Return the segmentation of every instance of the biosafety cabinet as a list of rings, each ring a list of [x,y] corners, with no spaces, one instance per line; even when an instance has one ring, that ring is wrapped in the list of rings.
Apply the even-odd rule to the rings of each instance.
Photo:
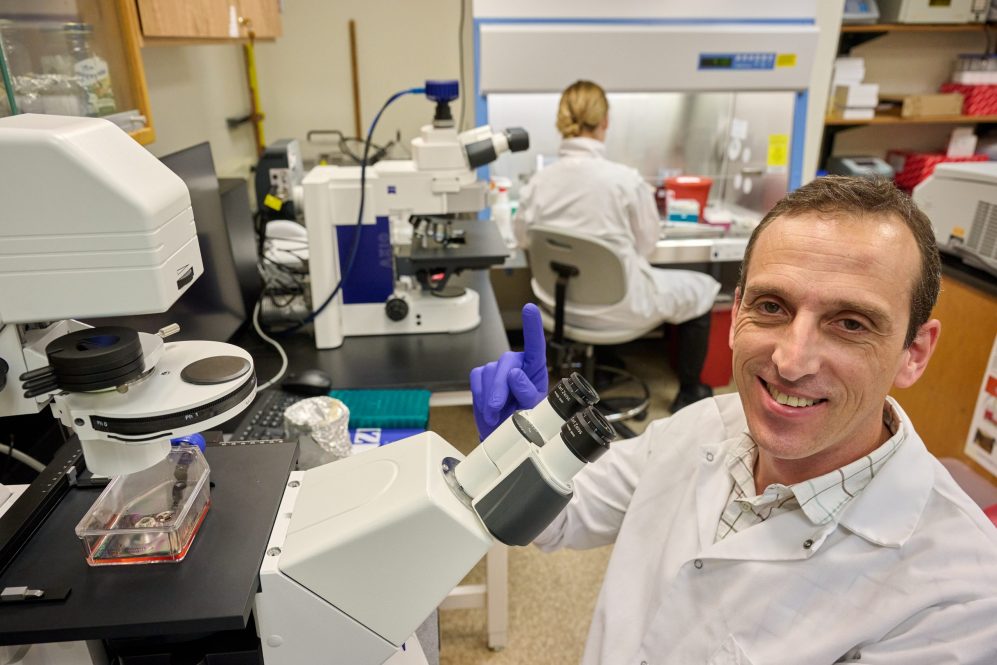
[[[815,0],[716,1],[703,3],[577,0],[537,3],[526,0],[474,0],[475,124],[525,127],[531,134],[530,150],[506,158],[492,166],[491,174],[511,179],[513,199],[534,172],[555,160],[560,139],[554,123],[561,90],[580,78],[595,81],[608,92],[610,126],[606,143],[608,158],[634,167],[656,188],[669,175],[698,175],[713,178],[709,205],[744,212],[759,219],[780,197],[801,184],[808,93],[818,37]]]

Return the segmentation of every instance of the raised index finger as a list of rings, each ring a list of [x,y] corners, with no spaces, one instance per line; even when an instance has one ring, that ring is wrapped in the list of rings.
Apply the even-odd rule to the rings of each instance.
[[[532,376],[540,369],[546,369],[546,342],[541,313],[536,304],[529,303],[522,309],[522,316],[524,343],[523,368],[527,375]]]

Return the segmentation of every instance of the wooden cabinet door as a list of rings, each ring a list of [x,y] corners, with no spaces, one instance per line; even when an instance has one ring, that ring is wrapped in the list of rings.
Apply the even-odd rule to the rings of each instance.
[[[258,39],[274,39],[281,35],[281,27],[278,0],[136,0],[144,38],[154,40],[160,39],[205,40],[216,41],[220,40],[245,39],[250,26]]]
[[[239,36],[230,34],[230,2],[226,0],[137,0],[138,8],[143,36],[149,38],[226,39]]]
[[[937,457],[953,457],[968,463],[978,471],[983,469],[963,453],[981,383],[989,361],[989,354],[997,329],[997,298],[945,273],[942,280],[942,289],[933,314],[942,324],[941,335],[930,363],[918,382],[906,389],[893,389],[891,393],[909,415],[917,431],[930,451]]]
[[[281,36],[281,23],[278,0],[237,0],[240,17],[250,20],[249,26],[254,32],[257,39],[274,39]]]

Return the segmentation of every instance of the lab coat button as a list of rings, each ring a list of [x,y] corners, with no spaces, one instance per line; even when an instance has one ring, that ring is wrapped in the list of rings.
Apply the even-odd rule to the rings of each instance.
[[[809,549],[813,546],[814,542],[812,539],[808,539],[804,541],[803,546],[804,549]]]
[[[703,561],[700,559],[696,559],[695,561],[694,559],[694,564],[695,568],[700,569],[702,569],[703,565]]]
[[[714,460],[714,456],[712,452],[707,452],[705,456],[705,457],[708,462],[712,462]]]

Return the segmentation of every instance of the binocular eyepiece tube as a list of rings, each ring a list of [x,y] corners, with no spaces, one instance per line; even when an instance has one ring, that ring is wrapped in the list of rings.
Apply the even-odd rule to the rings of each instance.
[[[616,434],[611,424],[588,402],[598,398],[589,385],[577,374],[555,387],[545,404],[529,412],[517,412],[505,422],[512,426],[500,434],[499,429],[454,470],[459,484],[466,481],[470,474],[461,479],[461,469],[475,474],[472,480],[479,484],[472,489],[471,506],[492,536],[507,545],[526,545],[545,529],[568,503],[573,493],[573,477],[588,463],[594,461],[607,451]],[[490,467],[483,462],[490,450],[498,456],[489,460]],[[550,430],[559,418],[560,426],[550,435]],[[531,415],[537,415],[536,421],[529,420]],[[543,432],[535,425],[542,422]],[[490,441],[498,435],[498,441]]]
[[[521,457],[520,447],[525,439],[540,447],[559,432],[563,424],[573,415],[586,407],[596,404],[600,398],[594,389],[580,374],[576,372],[557,382],[546,398],[531,409],[517,412],[498,426],[455,470],[456,479],[465,493],[472,499],[518,462]]]
[[[556,481],[567,494],[571,492],[571,478],[588,463],[593,462],[609,449],[609,445],[617,436],[615,430],[602,414],[592,406],[588,406],[565,421],[558,434],[548,440],[538,453],[543,468],[552,480]]]

